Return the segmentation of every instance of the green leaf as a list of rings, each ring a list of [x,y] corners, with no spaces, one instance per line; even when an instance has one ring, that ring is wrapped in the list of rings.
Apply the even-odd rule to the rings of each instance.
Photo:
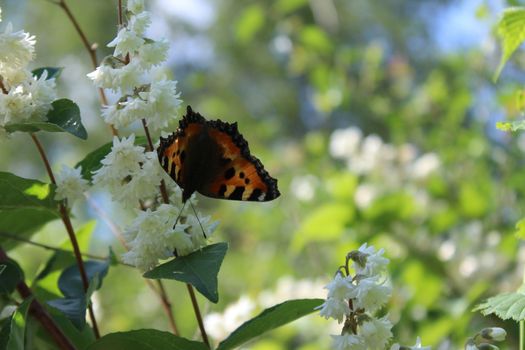
[[[141,329],[125,332],[110,333],[104,336],[89,346],[86,350],[105,350],[109,349],[114,350],[156,350],[160,349],[165,350],[208,350],[207,346],[201,342],[187,340],[187,339],[173,335],[173,334],[152,329]]]
[[[58,285],[60,290],[65,298],[51,300],[46,303],[59,310],[81,331],[85,325],[85,314],[91,294],[97,289],[101,287],[103,277],[107,274],[109,266],[109,260],[104,262],[94,261],[86,261],[84,264],[85,271],[89,282],[88,293],[85,292],[77,264],[72,265],[63,271],[58,281]]]
[[[525,218],[523,218],[516,223],[516,230],[515,234],[517,238],[522,239],[522,240],[525,239]]]
[[[328,53],[332,51],[333,47],[332,43],[330,39],[325,32],[316,26],[306,26],[301,32],[301,41],[307,48],[320,53]]]
[[[172,279],[188,283],[194,286],[201,294],[214,303],[218,303],[217,276],[228,247],[227,243],[223,242],[207,246],[186,256],[178,257],[145,273],[142,277],[153,279]]]
[[[292,242],[292,251],[299,252],[307,244],[311,242],[324,242],[339,239],[344,232],[346,225],[353,220],[355,215],[353,207],[347,204],[338,204],[335,203],[322,205],[317,208],[309,216],[301,225],[299,229],[295,232]]]
[[[47,304],[55,308],[64,314],[73,324],[78,330],[84,329],[86,322],[85,322],[87,303],[85,298],[81,297],[74,298],[64,298],[47,301]]]
[[[512,7],[504,10],[502,17],[498,25],[497,30],[502,42],[502,55],[499,66],[497,68],[493,79],[497,80],[505,64],[514,52],[522,43],[525,39],[525,8],[521,7]]]
[[[91,152],[81,161],[76,164],[74,168],[82,167],[81,174],[84,179],[91,181],[93,176],[93,172],[101,168],[102,166],[101,162],[112,149],[113,141],[105,144]],[[146,138],[142,136],[135,138],[135,145],[146,146],[147,142]]]
[[[47,80],[54,78],[58,78],[60,75],[63,69],[62,67],[42,67],[36,69],[32,71],[32,75],[39,79],[46,70],[47,72]]]
[[[28,298],[22,302],[18,308],[12,316],[9,334],[9,339],[7,342],[6,350],[24,350],[25,346],[24,342],[25,338],[26,322],[27,315],[30,305],[33,300],[32,298]]]
[[[511,131],[513,132],[521,130],[525,130],[525,120],[517,120],[519,121],[503,122],[497,122],[496,124],[496,128],[502,131],[508,132]]]
[[[275,2],[274,8],[278,13],[282,15],[290,13],[308,5],[308,0],[279,0]]]
[[[259,4],[255,4],[249,6],[243,10],[238,19],[236,23],[236,31],[235,29],[236,36],[239,42],[243,43],[247,43],[251,41],[258,32],[264,27],[265,17],[264,9]]]
[[[217,350],[225,350],[235,348],[257,337],[266,332],[277,328],[316,311],[315,308],[321,305],[325,301],[322,299],[300,299],[296,300],[290,300],[274,306],[265,310],[259,315],[243,324],[238,328],[227,338],[219,344]]]
[[[0,171],[0,232],[5,232],[14,235],[18,235],[28,237],[45,223],[60,217],[58,210],[58,204],[54,199],[54,186],[35,180],[22,178],[10,173]],[[3,237],[0,233],[0,243],[5,249],[9,249],[19,243],[19,242]]]
[[[517,322],[521,321],[525,319],[525,294],[520,292],[515,292],[513,293],[506,293],[495,296],[488,299],[483,303],[477,306],[473,311],[480,311],[484,315],[494,314],[503,320],[512,319]]]
[[[85,293],[82,281],[77,264],[74,264],[63,271],[59,279],[58,284],[59,288],[65,297],[84,297],[86,293]],[[89,284],[93,283],[96,276],[99,276],[96,285],[96,289],[99,289],[102,285],[102,279],[107,275],[109,267],[109,261],[101,262],[103,261],[85,261],[84,266],[87,276]]]
[[[85,328],[80,329],[72,323],[70,319],[57,309],[51,308],[47,308],[50,314],[54,321],[64,333],[77,349],[84,349],[95,341],[95,339],[93,331],[89,325],[84,327]]]
[[[21,131],[24,132],[36,132],[40,130],[50,132],[67,132],[82,139],[87,139],[87,132],[81,122],[79,107],[72,101],[68,99],[62,99],[56,100],[52,103],[52,109],[47,113],[46,117],[47,121],[29,121],[24,123],[10,124],[5,126],[5,129],[9,132]]]
[[[21,269],[17,263],[13,260],[9,260],[0,262],[0,295],[3,294],[9,295],[15,290],[18,283],[23,280],[23,273]]]

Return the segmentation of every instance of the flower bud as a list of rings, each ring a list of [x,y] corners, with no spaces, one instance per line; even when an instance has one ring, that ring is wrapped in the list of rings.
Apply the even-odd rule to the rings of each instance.
[[[484,328],[480,333],[481,337],[487,340],[497,341],[501,341],[505,340],[506,336],[506,332],[503,328],[497,327],[492,327],[488,328]]]

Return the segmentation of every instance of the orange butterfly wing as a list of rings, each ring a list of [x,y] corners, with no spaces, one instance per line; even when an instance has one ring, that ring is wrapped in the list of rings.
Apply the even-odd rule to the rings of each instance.
[[[276,198],[280,195],[277,185],[277,180],[271,177],[266,171],[260,160],[250,154],[248,143],[238,131],[236,123],[230,124],[219,120],[208,121],[198,113],[195,113],[188,105],[187,113],[179,123],[179,129],[167,138],[162,138],[158,150],[159,161],[164,169],[183,190],[183,201],[187,200],[191,195],[195,191],[212,198],[249,201],[268,201]]]
[[[234,200],[253,201],[269,201],[277,198],[280,194],[277,187],[277,180],[271,177],[264,168],[260,160],[250,154],[248,144],[241,134],[238,132],[236,123],[231,124],[217,120],[215,121],[208,121],[208,132],[211,138],[218,144],[221,151],[221,158],[219,162],[218,170],[211,181],[207,183],[204,187],[198,190],[201,194],[215,198]]]

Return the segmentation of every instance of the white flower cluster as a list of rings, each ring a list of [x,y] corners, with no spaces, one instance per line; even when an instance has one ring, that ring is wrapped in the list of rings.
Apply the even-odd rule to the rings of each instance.
[[[5,134],[5,126],[14,123],[19,123],[30,120],[44,120],[46,114],[51,108],[51,102],[56,99],[55,79],[48,79],[47,70],[39,78],[33,77],[27,66],[34,56],[35,37],[23,31],[13,32],[12,24],[8,23],[3,33],[0,33],[0,81],[1,85],[0,98],[0,131]]]
[[[349,171],[358,175],[366,175],[366,182],[361,183],[356,190],[355,195],[356,204],[361,208],[367,208],[382,192],[394,189],[403,188],[413,193],[422,205],[426,202],[424,196],[417,188],[416,183],[425,179],[440,168],[440,160],[435,153],[426,153],[418,156],[417,148],[410,144],[405,144],[398,147],[383,142],[379,136],[373,134],[363,137],[362,131],[354,126],[349,128],[335,130],[331,135],[329,148],[331,154],[334,158],[344,160]]]
[[[93,181],[95,185],[103,186],[108,189],[114,201],[118,201],[125,207],[136,207],[140,200],[145,200],[157,195],[159,186],[161,181],[162,172],[155,152],[145,152],[145,148],[141,146],[135,146],[135,135],[133,134],[127,138],[122,138],[114,137],[111,152],[107,154],[101,162],[103,166],[94,172]]]
[[[391,287],[387,284],[383,275],[389,260],[383,256],[384,250],[376,251],[373,246],[368,247],[366,243],[357,250],[350,252],[347,257],[347,262],[344,268],[339,270],[332,281],[325,287],[328,291],[327,299],[320,307],[320,315],[327,319],[331,318],[335,319],[340,323],[344,321],[344,326],[341,335],[332,335],[334,349],[340,350],[373,349],[384,349],[392,336],[391,329],[393,325],[386,317],[376,318],[372,315],[386,304],[391,294]],[[348,261],[353,261],[351,268],[355,271],[355,276],[350,275]]]
[[[137,216],[130,227],[125,231],[125,238],[129,246],[129,251],[122,255],[123,262],[134,265],[142,270],[147,270],[157,265],[160,260],[169,258],[176,254],[180,256],[186,255],[206,245],[206,239],[211,236],[216,227],[216,223],[209,223],[210,217],[199,218],[201,224],[191,221],[187,221],[184,223],[178,223],[174,228],[174,220],[180,213],[180,209],[175,206],[167,204],[162,204],[155,210],[139,211]],[[200,228],[200,224],[205,229],[206,238]],[[190,219],[191,215],[185,218]]]
[[[97,87],[110,89],[120,94],[120,98],[116,103],[104,107],[102,113],[105,122],[118,128],[126,126],[138,120],[145,119],[149,128],[155,131],[161,131],[169,126],[169,122],[174,119],[181,103],[180,96],[176,89],[176,81],[168,80],[165,76],[158,77],[154,74],[150,74],[153,67],[157,66],[166,60],[169,46],[166,40],[162,39],[157,41],[144,37],[145,30],[149,27],[151,21],[150,14],[144,10],[144,0],[130,0],[127,5],[128,23],[119,30],[116,38],[109,43],[107,47],[114,47],[114,54],[105,58],[102,63],[95,71],[87,74]]]
[[[57,187],[55,197],[56,200],[68,200],[70,207],[77,199],[82,198],[84,192],[88,190],[89,186],[88,181],[82,178],[81,173],[82,168],[80,167],[71,169],[63,164],[61,172],[56,175],[56,183]]]
[[[485,328],[476,334],[466,342],[465,347],[466,350],[473,350],[488,349],[499,350],[499,347],[492,343],[497,342],[501,342],[505,340],[507,333],[503,328],[497,327],[488,327],[490,328]]]

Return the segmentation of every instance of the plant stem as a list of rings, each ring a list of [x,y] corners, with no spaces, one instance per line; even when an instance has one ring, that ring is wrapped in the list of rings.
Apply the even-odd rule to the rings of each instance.
[[[85,292],[87,292],[89,284],[77,239],[66,207],[63,202],[60,202],[59,207],[60,214],[65,227],[72,245],[83,286]],[[49,162],[44,150],[41,144],[35,134],[31,132],[31,136],[36,146],[43,161],[49,177],[53,185],[56,185],[56,181]],[[89,304],[88,309],[94,333],[96,338],[100,338],[97,322],[91,304]]]
[[[179,334],[174,318],[172,311],[171,304],[169,300],[163,284],[162,280],[157,280],[157,283],[159,287],[159,294],[161,298],[163,308],[164,308],[165,312],[168,316],[169,322],[174,334],[177,335]]]
[[[198,303],[196,298],[195,293],[191,284],[187,283],[186,285],[190,296],[197,320],[201,333],[203,341],[207,346],[209,348],[211,348],[210,345],[201,315]]]
[[[208,339],[207,334],[204,327],[200,310],[195,295],[192,285],[187,284],[187,288],[191,299],[195,315],[197,319],[202,338],[205,344],[210,348],[210,345]],[[148,141],[149,150],[153,152],[154,148],[147,124],[146,120],[142,118],[143,129],[144,127],[146,137]],[[163,180],[161,179],[160,190],[164,203],[169,204],[169,198],[168,194],[167,189]]]
[[[65,249],[58,248],[56,247],[41,243],[33,241],[4,232],[0,232],[0,237],[2,237],[25,243],[36,246],[42,248],[54,251],[66,253],[73,253],[72,251]],[[105,260],[108,258],[106,257],[100,256],[87,253],[82,253],[83,256],[93,259],[98,260]]]
[[[76,349],[66,336],[56,324],[42,305],[35,299],[33,299],[29,308],[29,314],[36,318],[47,331],[60,349],[65,350],[76,350]],[[17,284],[16,288],[21,297],[24,299],[32,298],[33,295],[30,289],[24,281],[22,281]],[[9,259],[4,250],[0,246],[0,262],[6,261]]]

